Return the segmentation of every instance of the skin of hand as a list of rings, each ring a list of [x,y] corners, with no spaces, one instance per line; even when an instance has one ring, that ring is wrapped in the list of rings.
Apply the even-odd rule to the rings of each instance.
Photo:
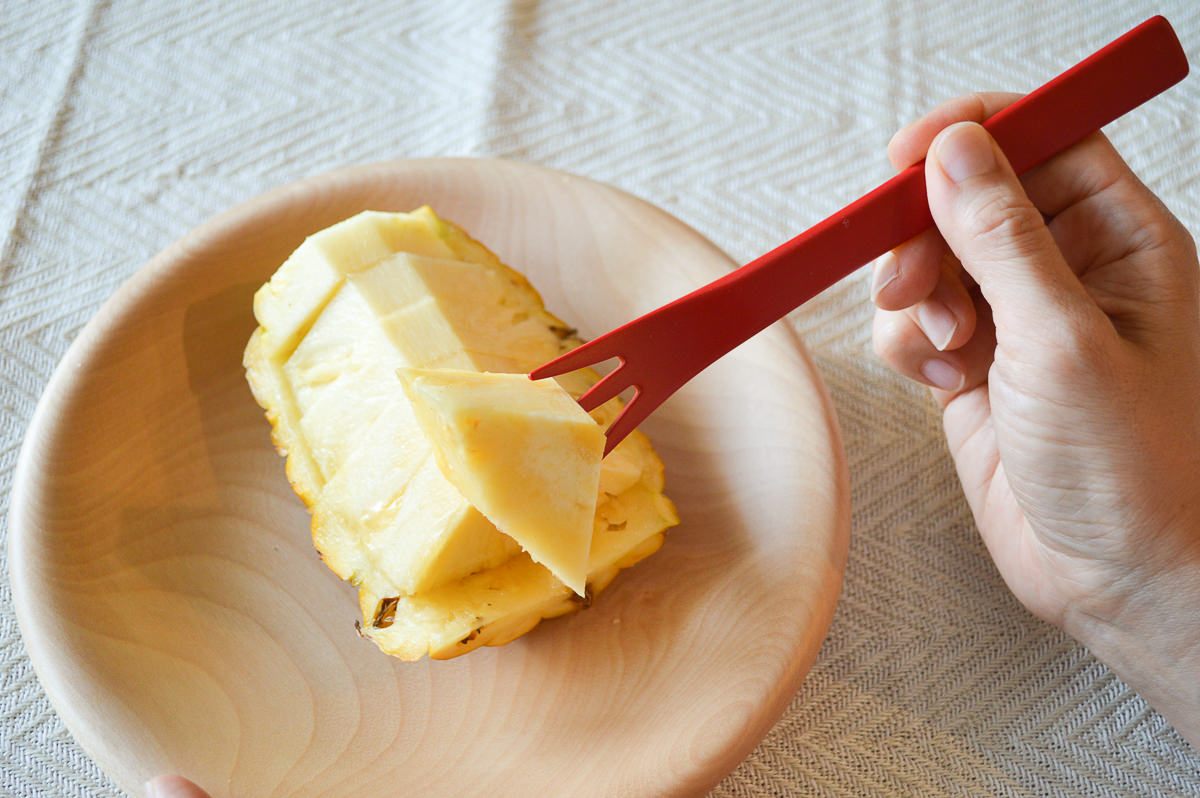
[[[1192,237],[1130,170],[1102,133],[1092,135],[1018,179],[981,123],[1020,95],[976,94],[949,101],[895,134],[888,155],[898,170],[924,159],[928,196],[936,226],[876,261],[873,288],[875,350],[893,370],[927,385],[943,408],[944,430],[965,495],[987,548],[1011,591],[1031,612],[1068,632],[1114,670],[1200,751],[1200,269]]]
[[[147,798],[210,798],[209,794],[181,776],[173,774],[168,774],[155,777],[146,783],[145,788]]]

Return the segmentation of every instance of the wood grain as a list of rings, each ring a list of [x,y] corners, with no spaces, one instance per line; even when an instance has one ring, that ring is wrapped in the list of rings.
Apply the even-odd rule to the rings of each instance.
[[[668,490],[684,518],[658,554],[627,572],[587,611],[549,622],[512,644],[444,662],[394,662],[354,634],[355,592],[326,569],[310,546],[307,514],[291,491],[241,372],[241,351],[252,330],[251,294],[306,235],[363,209],[410,210],[424,203],[467,229],[538,286],[550,309],[592,337],[730,269],[727,258],[695,232],[652,206],[606,186],[533,166],[489,160],[420,160],[353,167],[278,189],[206,223],[156,257],[108,302],[70,348],[38,407],[21,455],[10,514],[10,573],[22,633],[39,677],[71,732],[106,771],[132,795],[157,772],[180,771],[220,796],[547,795],[645,796],[702,794],[745,757],[783,711],[818,652],[839,591],[849,529],[848,483],[841,443],[825,390],[800,342],[777,324],[689,383],[643,426],[667,463]]]

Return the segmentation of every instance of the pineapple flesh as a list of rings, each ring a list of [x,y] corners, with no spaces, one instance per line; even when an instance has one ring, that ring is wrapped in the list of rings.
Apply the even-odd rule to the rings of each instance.
[[[554,380],[533,381],[520,374],[479,373],[445,369],[401,369],[400,376],[422,430],[432,446],[442,472],[472,505],[578,595],[585,596],[587,571],[605,439],[602,429]]]
[[[252,392],[266,413],[293,487],[312,512],[313,543],[333,572],[359,588],[362,634],[388,653],[407,660],[456,656],[483,644],[501,645],[530,630],[542,620],[585,606],[618,572],[655,551],[678,516],[663,492],[663,465],[643,435],[634,432],[601,461],[603,430],[621,408],[617,399],[586,415],[574,401],[597,377],[585,370],[535,384],[525,373],[579,343],[572,330],[546,310],[533,286],[458,228],[424,207],[411,213],[363,212],[309,237],[255,295],[256,328],[243,358]]]

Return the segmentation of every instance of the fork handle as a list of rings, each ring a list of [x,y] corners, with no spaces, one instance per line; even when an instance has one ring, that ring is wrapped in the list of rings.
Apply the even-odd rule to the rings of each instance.
[[[910,167],[850,205],[772,251],[717,280],[565,354],[530,373],[533,378],[549,377],[618,356],[623,363],[579,400],[585,409],[594,407],[627,386],[637,386],[638,393],[608,430],[606,453],[668,396],[714,361],[857,268],[932,226],[922,163]],[[1186,57],[1168,21],[1156,16],[983,122],[1018,174],[1027,171],[1183,79],[1189,71]]]
[[[850,205],[786,243],[692,294],[691,299],[705,291],[723,295],[720,306],[736,312],[724,312],[720,344],[710,339],[710,345],[725,346],[722,352],[709,351],[710,362],[845,276],[933,225],[928,205],[923,162],[910,167]],[[1041,163],[1183,79],[1189,71],[1186,57],[1172,28],[1164,17],[1153,17],[1078,64],[983,122],[1018,174]]]

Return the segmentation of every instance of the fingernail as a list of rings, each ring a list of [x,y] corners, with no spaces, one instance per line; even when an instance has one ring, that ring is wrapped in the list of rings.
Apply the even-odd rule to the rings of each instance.
[[[873,302],[885,288],[899,277],[898,258],[894,252],[890,251],[876,259],[871,292]]]
[[[996,168],[996,161],[990,137],[982,127],[975,123],[962,122],[950,126],[939,135],[934,148],[934,155],[942,170],[952,182],[959,183],[976,176],[992,171]]]
[[[939,351],[943,351],[947,348],[957,329],[959,323],[957,317],[944,305],[939,301],[928,299],[918,304],[916,311],[917,320],[929,340]]]
[[[928,360],[921,366],[920,373],[932,385],[943,390],[951,392],[960,390],[965,379],[962,374],[953,364],[938,358]]]

